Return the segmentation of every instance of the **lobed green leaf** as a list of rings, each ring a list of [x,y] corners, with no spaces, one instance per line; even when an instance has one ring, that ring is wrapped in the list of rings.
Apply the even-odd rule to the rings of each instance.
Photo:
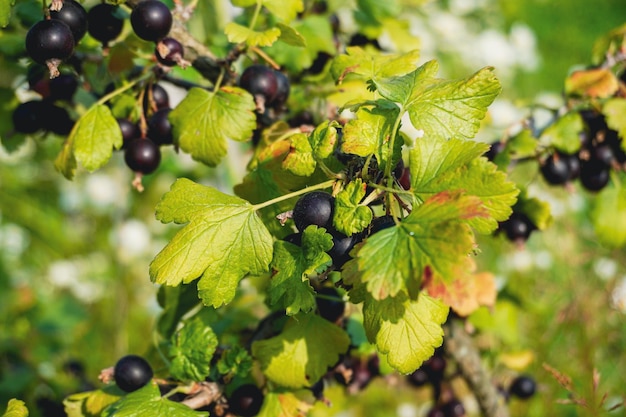
[[[7,409],[3,415],[3,417],[28,417],[29,413],[24,401],[13,398],[8,401]]]
[[[159,388],[156,383],[151,383],[136,391],[130,393],[108,407],[102,412],[102,417],[143,417],[166,416],[189,417],[208,417],[208,412],[202,412],[193,410],[185,405],[170,400],[161,396]]]
[[[280,37],[281,33],[280,29],[276,28],[272,28],[262,31],[256,31],[234,22],[230,22],[225,25],[224,30],[229,42],[234,43],[245,43],[249,46],[270,46]]]
[[[582,118],[578,112],[574,111],[566,114],[560,117],[552,124],[545,129],[541,134],[539,138],[540,142],[547,146],[551,146],[565,153],[572,154],[578,151],[581,145],[580,134],[584,128]]]
[[[184,326],[172,337],[169,349],[170,363],[169,369],[172,376],[176,379],[182,381],[202,381],[209,375],[210,363],[218,343],[217,337],[211,328],[198,317],[186,322]]]
[[[252,354],[259,362],[265,376],[274,383],[289,388],[300,388],[309,386],[319,380],[326,372],[329,367],[338,361],[339,355],[346,352],[350,344],[350,339],[347,333],[341,328],[314,314],[301,314],[290,319],[284,328],[282,333],[269,339],[254,342],[252,346]]]
[[[343,190],[338,193],[335,199],[335,213],[333,219],[333,226],[340,232],[348,236],[362,231],[371,223],[373,216],[372,210],[367,206],[359,204],[366,195],[366,185],[359,177],[349,183]]]
[[[216,92],[210,92],[200,88],[192,88],[187,95],[171,113],[169,117],[172,124],[175,141],[183,151],[190,154],[193,159],[200,161],[210,166],[216,166],[226,153],[228,139],[238,141],[245,141],[250,139],[253,131],[256,127],[255,104],[251,95],[244,90],[236,87],[224,87]]]
[[[239,281],[248,274],[257,275],[268,271],[268,266],[272,258],[272,237],[252,206],[245,200],[224,194],[215,189],[197,184],[187,179],[179,179],[173,185],[171,190],[165,194],[157,207],[157,219],[164,223],[173,222],[186,224],[154,259],[150,265],[150,278],[158,284],[177,285],[190,282],[200,277],[198,284],[199,294],[205,304],[218,307],[229,302],[233,299]]]

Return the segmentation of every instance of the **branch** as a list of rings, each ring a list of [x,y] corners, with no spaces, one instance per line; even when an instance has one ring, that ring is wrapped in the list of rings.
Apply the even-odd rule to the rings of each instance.
[[[458,363],[459,371],[475,395],[482,413],[486,417],[509,417],[509,412],[503,399],[498,393],[486,369],[483,367],[480,356],[470,336],[465,330],[462,322],[456,319],[451,319],[444,325],[445,339],[444,346],[447,354],[451,356]]]

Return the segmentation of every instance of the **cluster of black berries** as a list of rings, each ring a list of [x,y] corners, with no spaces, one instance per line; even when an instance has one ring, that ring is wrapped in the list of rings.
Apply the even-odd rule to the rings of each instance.
[[[516,243],[521,244],[528,240],[532,232],[538,228],[526,214],[520,211],[514,211],[507,220],[500,222],[496,233],[504,232],[509,241]]]
[[[412,386],[421,388],[431,385],[433,390],[433,395],[434,405],[429,411],[427,417],[460,417],[466,415],[466,411],[462,402],[451,393],[449,393],[445,396],[442,395],[442,389],[445,384],[446,376],[447,361],[442,348],[436,349],[432,357],[423,363],[421,367],[406,377],[406,381]]]

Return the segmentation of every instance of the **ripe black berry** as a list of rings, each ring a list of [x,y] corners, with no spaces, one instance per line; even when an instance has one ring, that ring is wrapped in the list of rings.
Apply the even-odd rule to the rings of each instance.
[[[558,153],[556,152],[549,157],[547,159],[540,169],[544,178],[549,184],[558,185],[566,183],[570,177],[570,173],[569,166],[565,159]]]
[[[334,323],[343,316],[345,309],[345,304],[336,288],[330,287],[323,287],[317,292],[321,296],[316,297],[316,302],[319,315],[329,321]]]
[[[527,399],[531,397],[535,394],[536,390],[536,383],[532,377],[525,375],[521,375],[513,380],[509,389],[510,394],[517,397],[521,399]]]
[[[386,215],[375,218],[370,225],[370,235],[387,228],[395,226],[395,222],[393,217],[389,215]]]
[[[48,20],[43,20],[36,23],[30,28],[26,36],[25,44],[28,55],[35,61],[41,64],[45,64],[48,60],[64,60],[72,55],[74,48],[74,39],[71,31],[67,24],[59,20],[53,19]]]
[[[62,9],[58,11],[50,10],[50,18],[59,20],[67,24],[73,35],[75,44],[77,44],[84,36],[87,30],[87,13],[81,4],[73,0],[64,0]]]
[[[38,100],[33,100],[19,104],[12,113],[12,119],[15,131],[19,133],[28,134],[34,133],[43,128],[42,110],[43,106],[42,102]]]
[[[119,388],[126,392],[133,392],[146,385],[153,378],[153,371],[149,363],[142,357],[135,355],[128,355],[121,358],[116,364],[114,368],[114,378],[116,383]]]
[[[428,374],[422,366],[415,371],[407,376],[407,382],[412,385],[416,387],[420,387],[424,386],[430,382],[430,379]]]
[[[158,62],[165,66],[171,67],[176,65],[184,56],[184,48],[182,44],[177,40],[170,37],[166,37],[161,40],[155,47],[155,55]]]
[[[137,4],[131,13],[130,19],[133,30],[138,37],[147,41],[157,41],[165,37],[170,31],[172,24],[172,15],[168,7],[163,3],[157,0],[146,0]]]
[[[50,100],[44,100],[42,103],[41,112],[42,128],[47,131],[64,136],[69,134],[74,126],[74,122],[65,108],[55,105]]]
[[[106,47],[109,42],[117,38],[122,32],[124,21],[118,6],[111,5],[111,4],[102,3],[92,7],[88,13],[88,33],[94,38],[102,43]]]
[[[166,90],[162,86],[157,83],[151,85],[150,89],[146,89],[144,93],[144,97],[143,101],[144,111],[147,112],[150,110],[155,111],[162,109],[169,108],[169,96]]]
[[[239,86],[247,91],[254,96],[262,96],[265,100],[266,103],[270,103],[278,92],[278,82],[276,72],[271,68],[261,65],[252,65],[245,69],[240,78],[239,82]]]
[[[462,403],[457,399],[454,398],[441,405],[441,410],[443,413],[444,417],[462,417],[466,415],[466,410]]]
[[[129,142],[125,150],[125,161],[128,167],[134,171],[146,174],[150,174],[158,168],[161,158],[161,153],[158,145],[148,138],[138,138]]]
[[[73,75],[69,74],[62,74],[57,77],[49,81],[49,99],[52,100],[71,101],[78,87],[78,82],[77,78]]]
[[[594,192],[602,190],[608,183],[610,178],[610,168],[600,160],[592,159],[591,160],[585,161],[581,164],[580,181],[583,187],[588,190]]]
[[[261,408],[264,400],[263,392],[255,385],[251,384],[245,384],[240,386],[232,392],[228,399],[229,411],[238,416],[245,417],[251,417],[257,415]]]
[[[494,161],[495,157],[501,153],[505,148],[506,147],[506,143],[502,141],[498,140],[490,144],[490,146],[489,150],[485,153],[485,158],[486,156],[489,161]]]
[[[140,130],[136,123],[134,123],[127,119],[119,118],[115,120],[117,120],[119,126],[122,133],[123,142],[122,149],[126,149],[127,145],[134,139],[139,138],[141,134]]]
[[[526,241],[529,237],[531,233],[535,228],[535,226],[525,214],[518,212],[514,212],[508,219],[500,224],[500,229],[506,233],[507,238],[511,241]]]
[[[312,225],[328,228],[332,226],[332,221],[334,210],[334,197],[327,193],[320,191],[315,191],[304,195],[296,202],[293,212],[293,219],[298,230],[302,232],[307,226]]]
[[[569,172],[568,181],[572,181],[579,177],[580,173],[581,165],[580,159],[577,153],[572,154],[561,154],[561,158],[565,161],[568,167]]]
[[[168,108],[164,108],[159,110],[152,115],[148,121],[148,135],[157,145],[167,145],[173,143],[173,139],[172,126],[168,118],[169,115],[172,109]]]
[[[302,240],[302,234],[300,233],[292,233],[283,238],[284,241],[291,243],[297,246],[301,246]]]
[[[289,80],[284,73],[279,71],[274,72],[276,79],[277,83],[277,87],[276,92],[271,102],[271,106],[275,108],[279,108],[283,106],[286,102],[289,96],[290,92],[290,85]]]
[[[355,245],[357,243],[361,240],[362,236],[361,234],[354,234],[351,236],[347,236],[338,232],[333,230],[332,233],[333,238],[333,247],[327,252],[331,257],[333,261],[333,265],[337,268],[340,268],[346,262],[351,259],[349,253]]]

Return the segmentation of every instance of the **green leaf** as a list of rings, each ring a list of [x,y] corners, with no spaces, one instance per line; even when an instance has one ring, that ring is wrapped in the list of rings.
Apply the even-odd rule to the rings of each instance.
[[[14,398],[9,400],[6,410],[2,417],[28,417],[29,412],[24,402],[20,400]]]
[[[358,204],[365,198],[366,190],[366,184],[359,178],[349,182],[346,188],[337,194],[335,201],[335,213],[333,219],[333,226],[340,232],[349,236],[362,231],[371,223],[373,216],[372,210],[367,206]]]
[[[369,80],[379,89],[395,77],[399,77],[413,72],[418,68],[420,55],[418,49],[401,54],[387,54],[373,55],[358,47],[348,47],[345,54],[336,57],[331,66],[331,73],[336,81],[341,82],[344,78],[350,74],[355,74]]]
[[[176,379],[182,381],[202,381],[209,375],[210,363],[218,343],[217,338],[212,329],[198,317],[187,322],[172,338],[169,349],[170,363],[170,374]]]
[[[312,153],[313,150],[306,134],[302,133],[298,133],[290,137],[291,143],[291,147],[290,151],[283,161],[282,167],[295,175],[304,176],[309,176],[313,174],[317,165]]]
[[[572,154],[578,151],[581,145],[580,134],[584,128],[582,118],[577,110],[566,114],[560,117],[552,124],[545,129],[541,134],[539,138],[540,142],[547,146],[552,146],[561,151],[568,154]]]
[[[350,344],[349,336],[343,329],[314,314],[301,314],[289,320],[281,334],[269,339],[254,342],[252,346],[253,356],[259,361],[264,374],[272,382],[285,387],[298,388],[309,386],[319,380],[327,371],[328,367],[336,363],[340,355],[346,352]]]
[[[257,2],[257,0],[231,0],[231,2],[234,6],[239,7],[245,8],[256,4]]]
[[[507,140],[503,151],[496,155],[494,162],[500,169],[506,171],[512,159],[513,160],[534,157],[537,153],[537,148],[539,144],[538,140],[534,136],[532,130],[528,128],[524,128],[517,134]]]
[[[248,274],[257,275],[268,271],[268,267],[272,257],[272,237],[261,220],[256,214],[254,207],[246,201],[234,196],[226,195],[215,189],[197,184],[187,179],[179,179],[173,185],[170,191],[164,195],[156,210],[157,219],[164,223],[187,223],[155,258],[150,265],[150,278],[157,283],[171,285],[190,282],[199,277],[198,288],[199,294],[205,304],[218,307],[231,301],[234,297],[238,282]]]
[[[112,404],[104,410],[101,417],[146,417],[165,416],[188,417],[207,417],[209,412],[202,412],[193,410],[185,405],[163,398],[156,383],[150,383],[144,387],[125,396],[118,401]]]
[[[606,118],[607,125],[612,129],[617,131],[619,136],[622,138],[626,138],[626,99],[620,98],[612,98],[605,102],[602,109],[602,112]],[[621,143],[622,149],[626,150],[626,140],[622,140]]]
[[[234,43],[245,43],[249,46],[270,46],[278,39],[281,34],[280,28],[271,28],[264,31],[255,31],[237,23],[233,22],[229,22],[224,28],[224,32],[227,36],[229,42]]]
[[[304,5],[302,0],[263,0],[263,5],[274,15],[284,22],[288,23],[295,19],[298,13],[302,12],[304,9]]]
[[[335,121],[328,122],[324,122],[316,127],[309,137],[309,141],[313,150],[313,155],[316,160],[322,160],[327,158],[334,152],[336,144],[338,140],[338,134],[337,129],[341,127],[339,123]]]
[[[72,179],[78,162],[89,171],[97,170],[106,164],[112,155],[113,149],[119,149],[122,144],[122,133],[108,106],[102,104],[98,104],[93,106],[84,114],[79,119],[70,133],[62,149],[55,162],[57,169],[68,179]]]
[[[196,286],[182,284],[175,287],[167,286],[160,286],[157,296],[159,304],[163,309],[157,321],[157,330],[165,339],[169,339],[173,334],[177,327],[179,322],[184,315],[197,305],[199,301]]]
[[[435,139],[463,138],[472,139],[480,126],[480,122],[486,114],[487,108],[501,91],[501,85],[493,73],[493,68],[487,67],[480,70],[465,80],[442,80],[435,78],[438,67],[437,61],[429,61],[417,70],[402,77],[392,77],[377,85],[378,92],[386,98],[395,102],[399,102],[408,113],[412,124],[415,128],[424,132],[424,138],[428,140]]]
[[[253,359],[245,348],[238,346],[234,346],[225,350],[224,350],[216,366],[219,373],[225,376],[237,376],[244,377],[248,375],[252,368],[253,364]]]
[[[63,404],[69,417],[100,417],[105,408],[119,400],[125,393],[115,385],[110,385],[98,390],[73,394],[63,400]]]
[[[618,248],[623,247],[626,243],[626,183],[624,174],[620,174],[621,179],[621,183],[617,185],[612,184],[598,193],[594,201],[590,215],[596,233],[599,239],[603,244],[613,248]],[[614,178],[618,177],[617,173]]]
[[[173,127],[173,131],[176,142],[184,152],[189,153],[193,159],[200,161],[210,166],[216,166],[226,153],[228,139],[239,141],[245,141],[250,139],[253,131],[256,127],[255,104],[251,95],[244,90],[236,87],[224,87],[216,92],[210,92],[200,88],[192,88],[178,106],[171,112],[169,117]]]
[[[296,29],[291,26],[279,22],[277,25],[281,32],[279,40],[289,45],[297,47],[306,47],[307,45],[306,40]]]
[[[303,416],[308,415],[307,412],[311,407],[311,405],[300,399],[292,392],[283,392],[277,393],[273,392],[269,392],[264,399],[263,405],[257,417],[286,417]]]
[[[274,257],[271,264],[272,276],[267,292],[269,304],[273,307],[277,307],[286,310],[287,315],[295,315],[301,311],[310,313],[315,307],[315,293],[309,281],[309,276],[322,272],[332,263],[332,259],[326,252],[331,249],[333,244],[331,235],[325,232],[325,229],[309,226],[305,230],[302,236],[302,243],[300,247],[285,241],[279,240],[274,243]]]
[[[479,197],[488,213],[486,217],[477,217],[469,221],[470,225],[479,233],[492,233],[498,226],[498,222],[503,221],[509,217],[512,211],[511,206],[515,204],[518,191],[514,183],[507,180],[506,174],[485,158],[477,158],[485,151],[485,145],[477,142],[456,140],[457,139],[445,140],[440,139],[430,140],[423,139],[416,142],[410,154],[411,172],[414,191],[420,199],[425,200],[440,192],[445,191],[461,190],[468,195]],[[417,171],[415,176],[412,174],[415,166]]]
[[[447,319],[449,308],[439,301],[430,297],[424,293],[420,293],[417,300],[412,300],[402,293],[397,297],[377,301],[371,298],[367,298],[363,306],[364,326],[369,340],[376,345],[380,353],[386,355],[388,363],[401,373],[408,374],[419,368],[424,361],[432,356],[436,347],[441,346],[443,339],[442,323]]]
[[[309,15],[304,18],[293,21],[290,26],[292,31],[296,31],[304,40],[306,47],[295,45],[291,41],[291,35],[287,35],[286,42],[282,41],[282,31],[280,40],[264,50],[270,56],[280,65],[292,73],[300,73],[305,69],[310,67],[320,52],[326,53],[332,56],[336,54],[336,50],[333,39],[333,34],[329,21],[325,16],[315,15]]]
[[[396,121],[400,114],[400,109],[394,104],[383,100],[379,100],[372,106],[365,106],[361,107],[356,111],[355,118],[350,120],[345,126],[343,132],[343,138],[341,150],[346,153],[354,154],[365,157],[372,155],[376,156],[380,169],[384,171],[386,165],[390,159],[396,160],[399,155],[402,144],[401,140],[397,139],[394,143],[395,148],[393,154],[389,154],[389,139],[395,132],[393,131],[396,126]]]
[[[432,197],[422,205],[415,208],[399,225],[382,230],[370,236],[358,250],[354,259],[348,263],[352,264],[346,277],[348,282],[366,284],[368,291],[374,299],[380,300],[406,292],[413,299],[417,298],[425,275],[431,274],[444,281],[451,281],[456,275],[456,270],[465,260],[475,246],[474,237],[467,223],[468,219],[487,215],[478,198],[455,193],[442,192]]]
[[[11,7],[15,4],[15,0],[0,0],[0,27],[6,27],[9,23],[11,15]]]

